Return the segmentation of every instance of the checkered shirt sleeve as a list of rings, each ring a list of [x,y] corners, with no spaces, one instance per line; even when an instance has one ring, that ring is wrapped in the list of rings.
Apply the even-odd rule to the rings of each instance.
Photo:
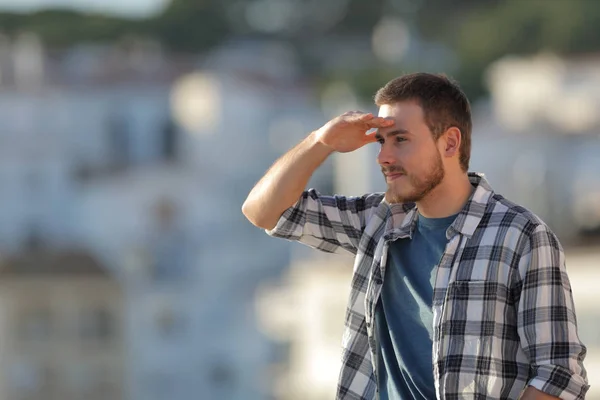
[[[303,192],[296,204],[285,211],[274,228],[266,231],[270,236],[296,241],[325,252],[336,253],[346,250],[353,254],[357,253],[360,240],[367,222],[381,202],[384,196],[383,194],[368,194],[361,197],[329,196],[321,196],[314,188]]]
[[[583,361],[587,350],[578,337],[575,309],[569,280],[567,275],[563,250],[556,236],[544,225],[538,225],[531,234],[519,264],[519,272],[521,279],[521,293],[518,305],[518,333],[523,350],[529,358],[533,374],[528,384],[544,392],[562,399],[584,399],[588,386]]]

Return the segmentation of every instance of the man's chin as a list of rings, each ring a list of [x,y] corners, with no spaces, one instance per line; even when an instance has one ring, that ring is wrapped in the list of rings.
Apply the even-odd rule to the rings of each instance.
[[[386,202],[390,204],[394,204],[405,203],[406,201],[404,197],[388,189],[385,194],[385,198]]]
[[[385,201],[391,204],[406,203],[413,203],[418,201],[424,196],[418,196],[414,191],[410,192],[402,192],[396,191],[388,184],[388,188],[385,194]]]

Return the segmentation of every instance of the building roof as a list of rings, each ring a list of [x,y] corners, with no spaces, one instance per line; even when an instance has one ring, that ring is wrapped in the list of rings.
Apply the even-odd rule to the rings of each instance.
[[[27,276],[52,275],[69,276],[95,276],[110,279],[110,275],[107,269],[88,253],[83,251],[75,250],[68,250],[64,251],[39,251],[23,253],[5,258],[0,258],[0,276],[16,276],[20,277]]]

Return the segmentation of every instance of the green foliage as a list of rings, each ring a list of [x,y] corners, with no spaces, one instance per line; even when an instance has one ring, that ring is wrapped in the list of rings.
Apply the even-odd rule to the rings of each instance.
[[[215,45],[227,35],[229,31],[225,18],[224,3],[217,0],[173,0],[168,8],[161,14],[144,22],[144,29],[146,33],[160,40],[166,47],[175,51],[200,51]]]
[[[363,34],[370,35],[374,26],[381,17],[384,9],[385,0],[371,0],[367,1],[361,0],[350,0],[347,7],[345,18],[335,27],[334,32],[342,34],[360,35]]]
[[[442,0],[429,0],[416,16],[421,32],[431,38],[447,43],[456,52],[461,65],[457,76],[468,93],[473,97],[483,94],[482,73],[489,64],[505,55],[514,54],[528,54],[544,51],[550,51],[565,55],[586,52],[596,52],[600,47],[600,36],[595,32],[600,23],[600,2],[593,0],[463,0],[449,2]]]
[[[11,35],[21,32],[31,32],[40,36],[46,45],[53,47],[59,47],[68,46],[80,42],[104,42],[114,40],[137,29],[139,22],[134,20],[119,19],[101,15],[91,14],[84,14],[67,10],[47,10],[26,15],[7,13],[0,14],[0,26],[2,32]]]
[[[24,25],[24,21],[27,17],[21,14],[11,13],[0,13],[0,28],[3,32],[11,34],[17,30]]]
[[[88,14],[67,10],[47,10],[30,14],[0,13],[0,30],[10,35],[23,31],[35,33],[41,37],[45,44],[51,47],[65,47],[82,42],[100,43],[116,41],[125,36],[134,35],[143,35],[159,40],[168,48],[174,51],[202,51],[218,43],[228,32],[223,4],[217,0],[175,0],[159,15],[145,19],[128,19],[96,14]]]
[[[310,46],[324,35],[364,37],[370,36],[375,25],[383,15],[400,16],[424,38],[443,43],[454,51],[459,61],[458,71],[454,75],[472,98],[484,94],[481,75],[487,66],[502,56],[510,54],[528,54],[545,50],[565,54],[596,52],[600,47],[600,35],[596,32],[600,22],[600,1],[591,0],[347,0],[345,17],[325,32],[300,30],[262,34],[261,37],[283,38],[296,48],[301,56],[308,54]],[[51,10],[30,14],[0,13],[0,31],[9,34],[25,31],[37,33],[48,46],[65,47],[81,42],[111,42],[130,35],[147,36],[160,41],[166,48],[174,51],[201,52],[217,45],[235,32],[256,35],[245,22],[243,9],[251,0],[172,0],[162,13],[153,17],[137,20],[59,10]],[[379,87],[383,78],[393,74],[386,65],[378,69],[353,74],[347,78],[353,80],[358,91],[372,96],[372,89]],[[306,12],[307,0],[293,0],[298,16],[302,15],[304,26],[311,26],[310,19],[324,16],[311,14],[319,10]],[[319,74],[319,59],[300,59],[311,73]],[[232,18],[232,10],[237,10],[237,18]],[[419,59],[408,69],[419,65]]]

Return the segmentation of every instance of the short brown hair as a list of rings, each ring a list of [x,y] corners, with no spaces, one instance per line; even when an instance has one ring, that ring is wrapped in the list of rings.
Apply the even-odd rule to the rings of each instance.
[[[419,73],[414,73],[401,76],[392,80],[378,90],[374,98],[376,106],[391,105],[401,101],[412,100],[417,102],[423,110],[426,122],[436,140],[450,127],[457,127],[461,133],[461,143],[459,157],[460,164],[464,172],[468,171],[470,158],[472,121],[469,101],[456,82],[441,74]]]

